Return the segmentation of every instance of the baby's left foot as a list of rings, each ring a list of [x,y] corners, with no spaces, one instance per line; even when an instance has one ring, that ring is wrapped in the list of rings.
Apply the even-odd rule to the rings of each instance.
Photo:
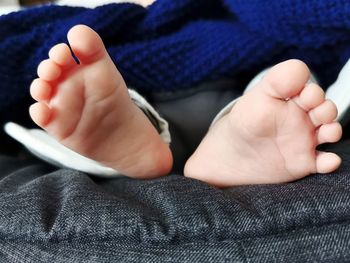
[[[187,162],[185,168],[185,176],[195,178],[220,187],[244,184],[277,183],[289,182],[302,178],[311,173],[327,173],[336,170],[342,161],[336,154],[316,151],[316,146],[323,143],[339,141],[342,131],[340,124],[334,121],[337,115],[336,106],[331,101],[325,100],[323,90],[315,84],[306,84],[311,74],[305,64],[297,60],[289,60],[273,67],[254,89],[248,92],[236,103],[231,112],[218,121],[209,131],[195,152]]]

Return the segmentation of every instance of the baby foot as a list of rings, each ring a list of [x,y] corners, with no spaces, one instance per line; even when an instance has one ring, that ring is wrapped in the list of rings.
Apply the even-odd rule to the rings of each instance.
[[[140,109],[130,100],[125,82],[107,53],[102,41],[96,32],[87,26],[79,25],[72,28],[68,33],[68,40],[71,47],[80,64],[75,63],[68,45],[62,43],[55,46],[49,51],[49,59],[42,61],[38,67],[38,78],[34,80],[31,86],[31,95],[37,102],[30,107],[30,114],[34,122],[56,138],[64,145],[77,152],[113,168],[126,175],[139,178],[149,178],[167,174],[172,167],[172,157],[168,145],[164,143],[154,127]]]
[[[185,170],[185,176],[195,178],[220,187],[244,184],[273,183],[279,183],[288,182],[299,179],[311,173],[328,173],[338,168],[341,162],[339,156],[333,153],[316,151],[316,145],[328,142],[337,142],[341,137],[342,130],[339,123],[334,121],[337,115],[337,110],[335,104],[325,99],[323,90],[315,84],[307,84],[310,74],[305,64],[297,60],[289,60],[273,67],[256,87],[242,96],[229,113],[221,119],[212,127],[195,152],[186,163]]]

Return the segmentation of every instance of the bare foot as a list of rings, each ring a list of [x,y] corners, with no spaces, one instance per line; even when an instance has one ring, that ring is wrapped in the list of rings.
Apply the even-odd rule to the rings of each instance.
[[[275,183],[289,182],[303,177],[312,173],[327,173],[333,171],[339,167],[341,160],[336,154],[316,151],[316,146],[326,142],[336,142],[341,138],[342,130],[340,124],[334,121],[337,114],[336,106],[331,101],[325,100],[323,90],[315,84],[307,84],[310,73],[307,67],[303,62],[296,60],[289,60],[273,67],[256,87],[242,97],[228,114],[221,119],[212,127],[195,152],[186,163],[185,170],[185,175],[221,187],[244,184]]]
[[[30,115],[35,122],[69,148],[85,156],[93,159],[115,169],[128,176],[140,178],[149,178],[167,174],[172,166],[172,156],[168,145],[164,143],[155,129],[140,109],[130,100],[125,82],[108,55],[101,39],[96,32],[86,26],[79,25],[72,28],[68,33],[68,40],[74,53],[79,60],[80,64],[75,62],[67,45],[62,43],[55,46],[49,51],[49,59],[42,61],[38,67],[38,78],[34,80],[31,86],[32,97],[38,101],[30,107]]]

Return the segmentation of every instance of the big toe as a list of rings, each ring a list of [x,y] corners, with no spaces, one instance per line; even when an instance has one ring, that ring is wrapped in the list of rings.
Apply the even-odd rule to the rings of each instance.
[[[298,95],[305,86],[308,81],[310,77],[310,71],[305,63],[299,60],[292,59],[280,63],[271,68],[266,75],[263,80],[267,85],[263,85],[263,87],[268,94],[273,97],[280,99],[288,99],[297,95]]]
[[[67,35],[68,40],[74,54],[78,59],[82,63],[90,63],[95,61],[99,59],[104,56],[106,51],[102,40],[98,34],[94,30],[87,26],[83,25],[76,25],[70,29]]]

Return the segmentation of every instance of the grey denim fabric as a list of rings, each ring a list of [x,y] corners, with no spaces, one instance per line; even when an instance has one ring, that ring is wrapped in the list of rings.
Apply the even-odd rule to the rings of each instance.
[[[171,175],[157,179],[144,181],[125,178],[106,180],[92,178],[85,174],[71,170],[55,168],[36,160],[22,161],[19,158],[0,156],[0,262],[345,262],[350,260],[350,140],[337,145],[336,149],[344,159],[344,165],[336,172],[329,175],[314,175],[293,183],[277,185],[240,186],[222,190],[179,175]]]
[[[234,83],[225,83],[211,87],[205,85],[199,95],[197,89],[190,94],[177,94],[161,95],[154,104],[164,117],[168,118],[172,132],[174,156],[179,159],[172,175],[152,180],[135,180],[127,178],[99,179],[77,171],[56,168],[13,150],[0,149],[0,262],[183,262],[350,262],[350,140],[344,141],[332,147],[343,157],[343,166],[337,171],[328,175],[313,175],[290,184],[242,186],[219,189],[198,181],[181,176],[179,170],[184,161],[183,156],[189,155],[200,141],[215,114],[240,92],[232,92]],[[1,144],[5,143],[11,145],[10,141],[1,140]],[[214,88],[224,95],[213,93]]]

